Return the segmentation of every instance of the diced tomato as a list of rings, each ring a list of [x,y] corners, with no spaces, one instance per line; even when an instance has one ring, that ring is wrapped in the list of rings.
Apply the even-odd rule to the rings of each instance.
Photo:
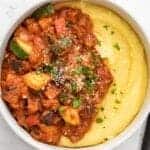
[[[2,82],[3,92],[3,96],[4,100],[8,102],[13,108],[16,108],[16,105],[18,109],[19,105],[16,104],[19,102],[19,98],[23,96],[23,95],[27,95],[28,93],[27,88],[22,80],[22,78],[20,76],[16,75],[12,72],[13,73],[8,73],[6,78],[6,82]]]
[[[39,109],[39,101],[37,99],[33,99],[32,101],[32,99],[28,99],[28,107],[27,105],[29,113],[31,114],[37,112]]]
[[[54,24],[55,22],[55,28],[58,35],[60,35],[65,34],[67,29],[66,30],[66,26],[65,19],[61,17],[60,18],[56,18]]]
[[[38,125],[39,123],[39,119],[37,115],[31,115],[26,118],[26,122],[29,127],[31,127],[35,125]]]
[[[50,84],[46,87],[45,93],[44,91],[45,96],[49,99],[54,99],[57,97],[55,96],[59,96],[58,95],[60,92],[61,91],[54,86]]]
[[[60,137],[61,134],[59,133],[61,133],[58,127],[56,126],[47,126],[43,124],[40,124],[40,129],[42,132],[41,139],[42,141],[46,141],[46,142],[55,144],[59,141]]]
[[[39,20],[39,24],[42,29],[45,30],[49,27],[50,27],[50,25],[52,21],[53,20],[49,17],[50,18],[42,18]]]
[[[113,78],[107,66],[103,63],[100,64],[102,65],[98,68],[97,73],[99,76],[101,80],[101,81],[105,81],[105,83],[111,83],[113,79]],[[109,86],[109,85],[108,84],[108,86]]]
[[[25,21],[28,31],[34,34],[39,34],[41,31],[41,29],[38,23],[33,19],[27,19],[26,22]]]
[[[37,49],[42,49],[42,50],[46,48],[44,41],[40,36],[34,36],[33,39],[34,47]]]
[[[95,34],[86,34],[84,37],[84,41],[86,46],[90,48],[94,47],[96,45],[97,41],[94,35]]]
[[[44,107],[48,109],[49,108],[54,110],[58,109],[58,108],[60,105],[58,101],[59,100],[53,99],[48,99],[46,100],[42,100],[42,103]]]

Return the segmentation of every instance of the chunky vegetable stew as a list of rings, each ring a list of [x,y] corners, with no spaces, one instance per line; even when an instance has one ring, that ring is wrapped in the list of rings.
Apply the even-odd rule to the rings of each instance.
[[[66,136],[73,142],[79,141],[90,128],[102,100],[108,90],[109,87],[112,82],[113,78],[107,66],[106,61],[104,61],[96,50],[96,46],[99,42],[93,32],[93,25],[89,16],[78,9],[67,7],[56,8],[51,3],[38,9],[18,27],[12,36],[8,44],[2,66],[2,77],[1,82],[2,92],[2,96],[19,125],[31,134],[31,136],[40,141],[51,144],[58,144],[61,136]]]

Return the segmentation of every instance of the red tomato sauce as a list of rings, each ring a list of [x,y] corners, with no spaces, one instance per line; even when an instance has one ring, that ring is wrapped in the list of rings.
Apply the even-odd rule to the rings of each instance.
[[[1,83],[3,100],[7,103],[10,110],[20,126],[21,126],[36,139],[43,142],[57,145],[62,135],[68,137],[73,142],[79,141],[89,129],[97,113],[97,105],[100,104],[108,89],[113,80],[113,78],[107,65],[103,60],[97,51],[96,48],[98,41],[93,32],[93,26],[92,21],[89,16],[78,9],[67,7],[63,7],[56,10],[51,10],[50,14],[34,14],[21,23],[13,34],[7,47],[2,67],[2,76]],[[37,75],[41,73],[48,75],[50,78],[46,84],[39,90],[32,89],[24,80],[24,75],[34,71]],[[10,46],[11,40],[19,39],[31,47],[31,52],[25,55],[16,48]],[[19,47],[23,50],[20,44]]]

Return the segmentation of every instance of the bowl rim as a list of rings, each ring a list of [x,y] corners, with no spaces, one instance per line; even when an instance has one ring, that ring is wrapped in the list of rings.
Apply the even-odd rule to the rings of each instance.
[[[120,134],[106,142],[102,144],[97,144],[97,145],[78,148],[67,148],[49,145],[45,144],[33,139],[23,128],[19,126],[9,111],[5,103],[1,100],[1,95],[0,98],[0,112],[2,116],[7,123],[14,132],[24,141],[33,147],[38,149],[47,150],[53,150],[51,149],[59,150],[66,149],[66,150],[70,149],[71,150],[76,149],[95,150],[99,149],[106,150],[112,149],[119,145],[124,141],[130,137],[137,129],[141,127],[141,126],[145,120],[150,110],[150,102],[147,101],[150,97],[150,92],[147,92],[144,103],[141,108],[137,115],[136,115],[134,119]],[[121,6],[114,2],[111,2],[111,0],[98,0],[92,1],[94,0],[89,0],[90,2],[99,4],[97,5],[102,5],[116,12],[123,18],[134,28],[136,32],[139,36],[144,45],[147,52],[150,47],[150,42],[149,44],[148,38],[144,31],[142,26],[138,23],[136,19]],[[10,37],[17,26],[28,16],[36,9],[48,2],[51,2],[52,0],[42,0],[28,8],[24,8],[24,9],[15,20],[13,24],[11,24],[11,25],[4,36],[4,40],[3,40],[1,45],[0,46],[1,51],[5,51],[4,50]],[[147,91],[150,91],[149,82],[150,84],[149,78],[148,76],[148,86]],[[147,60],[150,56],[150,53],[149,56],[146,52]],[[148,68],[150,68],[150,63],[148,63]],[[1,55],[1,61],[3,57]],[[54,1],[58,1],[60,0],[56,0]]]

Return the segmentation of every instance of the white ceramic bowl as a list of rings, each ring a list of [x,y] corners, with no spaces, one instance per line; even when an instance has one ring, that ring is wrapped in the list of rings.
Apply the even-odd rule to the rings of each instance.
[[[128,138],[141,126],[149,112],[150,108],[150,89],[148,86],[147,93],[143,106],[142,106],[140,111],[138,114],[129,126],[121,133],[116,137],[103,144],[98,145],[89,147],[81,148],[79,149],[92,150],[110,150],[117,146]],[[8,124],[16,134],[26,142],[35,148],[43,150],[59,150],[66,149],[71,150],[71,148],[65,148],[53,146],[42,143],[39,142],[33,139],[25,130],[20,127],[12,116],[4,102],[0,99],[0,110],[1,114]],[[150,47],[146,35],[139,24],[137,24],[136,20],[131,16],[125,10],[119,6],[113,3],[108,0],[90,0],[93,2],[98,4],[103,5],[115,11],[127,21],[130,23],[130,24],[135,30],[139,35],[145,47],[148,65],[148,70],[150,70]],[[5,33],[2,44],[0,46],[0,63],[2,62],[5,48],[6,48],[7,44],[8,41],[15,28],[29,15],[37,8],[44,4],[45,3],[50,1],[44,0],[46,1],[41,0],[33,4],[32,7],[26,8],[23,9],[22,13],[18,14],[17,18],[13,21],[16,22],[10,26],[8,31]],[[148,85],[150,85],[150,80],[148,80]]]

